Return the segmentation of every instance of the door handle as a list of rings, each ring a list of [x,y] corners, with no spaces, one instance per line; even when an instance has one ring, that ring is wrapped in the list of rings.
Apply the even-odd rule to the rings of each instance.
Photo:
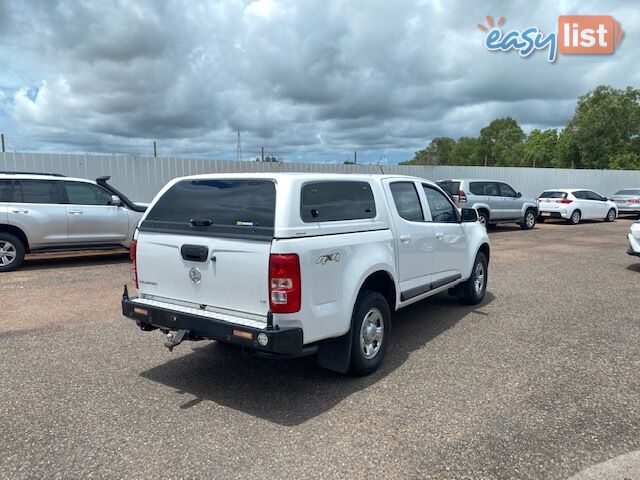
[[[81,210],[69,210],[68,212],[69,214],[78,215],[82,214],[84,212]]]
[[[435,234],[436,239],[441,240],[444,238],[444,234],[441,232],[439,232]]]
[[[400,236],[400,242],[404,244],[406,244],[410,242],[411,240],[411,235],[406,234]]]
[[[16,209],[12,210],[12,213],[22,213],[26,214],[29,213],[29,210],[25,209]]]

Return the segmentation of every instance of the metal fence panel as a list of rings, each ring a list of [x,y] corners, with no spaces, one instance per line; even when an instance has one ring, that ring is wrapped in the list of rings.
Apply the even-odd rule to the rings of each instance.
[[[413,175],[432,180],[456,178],[481,178],[505,181],[525,195],[536,196],[543,190],[551,188],[583,188],[592,189],[608,196],[621,188],[630,187],[640,188],[640,171],[612,170],[593,170],[505,167],[420,166],[358,165],[297,163],[242,162],[223,160],[212,160],[172,157],[154,157],[114,155],[65,154],[9,152],[0,154],[0,171],[54,172],[74,177],[94,179],[102,175],[111,175],[111,183],[133,199],[148,202],[171,179],[179,176],[209,173],[240,172],[319,172],[342,173],[377,173]]]

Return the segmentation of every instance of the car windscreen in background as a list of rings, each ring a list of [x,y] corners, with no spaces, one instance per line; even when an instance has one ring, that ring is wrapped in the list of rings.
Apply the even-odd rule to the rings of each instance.
[[[564,199],[567,197],[567,193],[558,191],[549,191],[547,192],[543,192],[540,196],[539,198],[559,198]]]
[[[140,226],[140,231],[147,231],[194,235],[265,239],[273,239],[276,194],[274,181],[255,179],[230,180],[222,179],[204,179],[202,180],[184,180],[177,183],[166,192],[156,203]]]
[[[458,195],[460,188],[460,182],[444,181],[440,181],[442,182],[436,182],[438,186],[450,196],[457,195]]]

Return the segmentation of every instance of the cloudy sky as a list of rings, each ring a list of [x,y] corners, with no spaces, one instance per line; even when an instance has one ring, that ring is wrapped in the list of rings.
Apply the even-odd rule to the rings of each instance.
[[[288,161],[344,161],[358,149],[358,160],[369,162],[406,160],[435,136],[475,135],[495,116],[514,116],[525,130],[563,126],[575,107],[577,97],[599,84],[640,86],[638,26],[640,22],[640,6],[637,1],[472,1],[336,0],[120,1],[0,1],[0,131],[5,133],[8,151],[151,153],[151,142],[157,139],[159,154],[235,159],[237,130],[241,132],[243,159],[256,158],[261,148]],[[612,56],[560,56],[555,64],[549,64],[544,51],[522,60],[515,52],[491,53],[484,48],[484,34],[475,26],[488,15],[506,17],[505,30],[536,26],[545,32],[555,31],[559,14],[610,14],[620,21],[626,37]]]

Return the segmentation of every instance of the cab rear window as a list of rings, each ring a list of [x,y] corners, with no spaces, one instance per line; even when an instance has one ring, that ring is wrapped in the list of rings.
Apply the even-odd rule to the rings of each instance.
[[[11,198],[11,196],[12,180],[4,179],[0,179],[0,203],[5,202],[9,202]]]
[[[201,180],[183,180],[171,187],[154,205],[140,226],[140,231],[147,231],[193,235],[266,239],[273,239],[276,196],[275,184],[272,180],[252,179],[205,179]]]

